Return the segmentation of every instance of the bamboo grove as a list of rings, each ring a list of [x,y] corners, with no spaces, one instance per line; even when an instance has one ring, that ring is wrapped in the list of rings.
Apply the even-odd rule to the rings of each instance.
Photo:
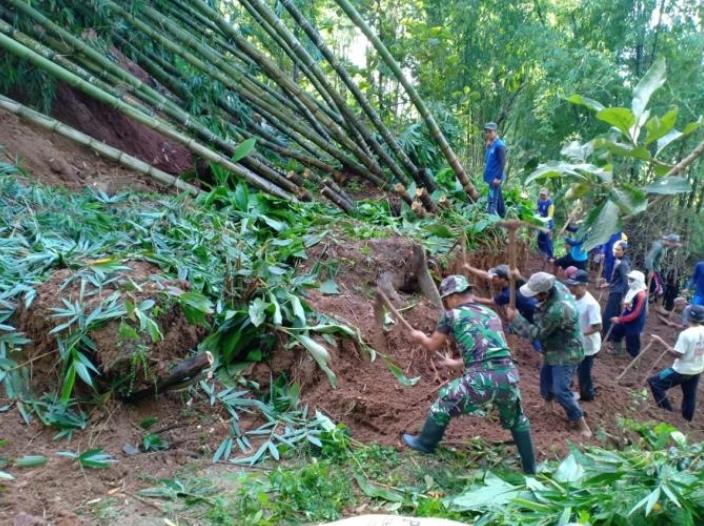
[[[313,24],[292,0],[283,0],[279,4],[296,24],[293,32],[265,0],[241,0],[235,2],[168,0],[136,2],[104,0],[87,2],[7,0],[0,9],[0,51],[28,64],[55,82],[63,82],[187,148],[198,158],[220,167],[236,178],[279,198],[309,200],[324,197],[348,213],[354,211],[355,202],[338,184],[347,176],[356,177],[384,192],[394,194],[417,211],[435,212],[439,190],[429,170],[408,154]],[[471,202],[479,195],[425,103],[384,45],[347,0],[335,0],[342,11],[366,35],[386,66],[396,75]],[[86,145],[105,150],[105,145],[12,100],[4,97],[3,107]],[[155,169],[112,148],[110,157],[152,176]],[[157,82],[146,83],[119,62],[126,56]],[[243,28],[255,23],[268,38],[251,38]],[[159,173],[157,177],[190,192],[198,189],[172,180]],[[287,68],[274,58],[283,53],[294,67]],[[320,65],[323,59],[330,65],[327,74]]]

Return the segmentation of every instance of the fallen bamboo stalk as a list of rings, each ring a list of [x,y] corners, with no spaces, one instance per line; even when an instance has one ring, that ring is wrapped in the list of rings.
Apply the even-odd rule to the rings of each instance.
[[[624,369],[620,375],[616,379],[616,383],[619,383],[620,381],[625,375],[642,357],[653,345],[655,340],[651,339],[645,348],[634,358],[631,361]]]
[[[118,149],[96,140],[88,135],[27,107],[7,97],[0,95],[0,108],[10,112],[30,122],[89,148],[109,159],[113,160],[126,167],[156,180],[164,184],[175,187],[182,191],[196,195],[203,193],[200,189],[152,166]]]
[[[172,389],[182,383],[194,380],[201,371],[211,366],[214,361],[213,355],[209,352],[205,352],[179,362],[173,370],[166,376],[157,379],[154,385],[131,394],[122,399],[126,402],[134,403],[148,397],[156,395]]]

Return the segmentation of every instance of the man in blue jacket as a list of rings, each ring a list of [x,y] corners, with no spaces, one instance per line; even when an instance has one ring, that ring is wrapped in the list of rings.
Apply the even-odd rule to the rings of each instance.
[[[691,303],[695,305],[704,305],[704,261],[699,261],[695,266],[693,275],[688,285],[689,290],[693,290],[694,294]]]
[[[504,217],[505,213],[505,208],[502,193],[502,185],[505,179],[506,155],[506,147],[503,141],[499,137],[497,131],[497,124],[493,122],[485,123],[484,129],[485,145],[485,156],[484,181],[489,187],[487,212]]]

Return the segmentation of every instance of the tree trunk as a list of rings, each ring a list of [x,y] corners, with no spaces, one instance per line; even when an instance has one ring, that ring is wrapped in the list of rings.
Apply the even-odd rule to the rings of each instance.
[[[355,98],[364,112],[379,132],[388,146],[394,153],[397,158],[412,175],[415,181],[428,187],[429,192],[434,192],[437,188],[431,178],[428,185],[423,179],[419,170],[400,146],[380,117],[368,101],[347,71],[327,45],[318,32],[304,16],[291,0],[279,0],[316,46]]]
[[[131,118],[182,144],[194,153],[227,169],[237,176],[266,192],[281,198],[289,200],[293,197],[277,186],[246,169],[233,163],[228,159],[160,121],[108,94],[58,65],[46,59],[25,46],[1,33],[0,35],[0,47],[13,54],[28,61],[49,73],[58,79],[117,110]]]
[[[40,127],[47,129],[93,150],[106,158],[113,160],[130,169],[147,176],[165,185],[174,187],[182,191],[195,195],[203,193],[200,189],[190,184],[160,170],[124,152],[112,147],[58,121],[24,106],[13,100],[0,95],[0,108],[17,115]]]
[[[356,26],[360,28],[371,42],[386,64],[398,79],[403,86],[425,122],[460,183],[471,201],[476,201],[479,197],[477,190],[471,183],[465,171],[451,147],[442,133],[434,118],[410,81],[406,78],[397,62],[393,58],[387,49],[365,22],[348,0],[335,0],[350,18]]]

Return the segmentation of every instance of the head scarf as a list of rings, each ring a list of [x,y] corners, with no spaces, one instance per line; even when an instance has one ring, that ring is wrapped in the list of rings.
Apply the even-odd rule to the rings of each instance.
[[[637,270],[633,270],[628,274],[629,282],[628,281],[629,288],[625,296],[624,301],[625,304],[629,304],[638,293],[646,290],[645,277],[643,273]]]

